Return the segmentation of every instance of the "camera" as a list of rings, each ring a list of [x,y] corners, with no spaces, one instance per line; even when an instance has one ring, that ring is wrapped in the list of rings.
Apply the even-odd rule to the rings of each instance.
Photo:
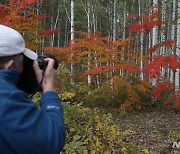
[[[41,85],[39,85],[38,81],[37,81],[35,73],[33,67],[33,60],[30,59],[25,56],[24,57],[24,62],[23,67],[24,67],[19,80],[17,84],[17,87],[21,90],[25,92],[29,95],[36,91],[42,91]],[[48,63],[48,62],[44,60],[47,58],[51,58],[55,60],[54,67],[54,69],[57,69],[59,64],[57,59],[56,59],[54,55],[48,54],[44,54],[39,56],[38,55],[37,61],[39,66],[41,70],[45,71],[47,67]]]
[[[48,62],[43,59],[47,58],[51,58],[55,60],[54,67],[54,69],[57,69],[58,67],[58,62],[54,55],[48,54],[44,55],[42,55],[38,56],[37,61],[39,66],[41,70],[45,70],[48,64]]]

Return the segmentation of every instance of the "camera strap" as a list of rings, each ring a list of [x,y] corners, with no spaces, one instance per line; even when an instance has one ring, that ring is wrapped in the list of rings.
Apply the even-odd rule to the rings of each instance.
[[[45,68],[42,73],[42,78],[38,86],[34,92],[28,97],[32,100],[34,95],[38,92],[41,87],[43,81],[46,68]]]

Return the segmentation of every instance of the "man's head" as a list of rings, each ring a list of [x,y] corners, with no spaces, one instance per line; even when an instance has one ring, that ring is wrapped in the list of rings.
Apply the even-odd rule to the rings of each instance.
[[[23,56],[24,58],[23,54],[19,54],[17,55],[5,57],[0,57],[0,70],[5,69],[15,69],[21,72],[22,72],[23,68],[23,58],[24,60]]]
[[[0,25],[0,69],[8,69],[10,68],[19,70],[21,72],[23,68],[23,55],[33,60],[36,60],[37,58],[37,54],[34,52],[30,50],[25,47],[25,43],[23,38],[20,33],[13,29],[2,25]]]

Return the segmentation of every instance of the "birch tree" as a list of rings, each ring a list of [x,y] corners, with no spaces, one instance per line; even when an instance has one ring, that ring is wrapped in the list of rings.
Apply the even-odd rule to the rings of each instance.
[[[174,22],[176,17],[176,0],[173,0],[172,7],[172,19],[171,23],[172,21],[171,32],[171,39],[174,40],[175,40],[175,30],[176,26]],[[174,80],[174,74],[171,68],[170,70],[170,80],[172,84]],[[172,50],[171,54],[174,54]]]
[[[91,31],[91,27],[90,24],[91,26],[90,22],[91,24],[90,18],[91,8],[90,4],[90,0],[86,0],[88,1],[85,3],[81,0],[81,3],[84,8],[87,18],[87,32],[90,33]],[[90,66],[91,62],[90,61],[91,55],[92,54],[88,53],[88,70],[90,70]],[[88,85],[91,85],[91,75],[88,74]]]
[[[127,9],[127,5],[125,0],[123,3],[123,32],[122,39],[125,39],[126,35],[125,26],[126,28],[126,23]]]
[[[153,28],[152,41],[152,46],[156,45],[158,42],[158,27],[156,26],[154,27]],[[158,3],[158,0],[153,0],[153,5],[154,7],[153,12],[157,12],[158,11],[157,7]]]
[[[178,0],[178,10],[177,15],[178,13],[177,29],[177,43],[176,54],[179,58],[180,56],[180,16],[179,18],[180,12],[180,0]],[[179,89],[179,85],[180,71],[179,69],[176,69],[175,78],[175,90],[177,91]]]
[[[154,45],[158,44],[158,28],[156,25],[154,28],[153,26],[152,39],[152,46],[156,46]],[[158,0],[153,0],[153,5],[154,9],[153,7],[153,13],[158,11],[157,7],[158,5]],[[155,88],[156,84],[156,79],[152,79],[152,84]],[[156,53],[155,52],[151,55],[154,56],[155,56]]]
[[[116,39],[116,25],[117,21],[116,14],[116,10],[117,0],[114,0],[113,7],[114,12],[113,13],[113,41],[117,40]]]
[[[52,24],[51,28],[52,30],[56,30],[59,22],[59,18],[60,14],[59,5],[61,4],[57,3],[57,14],[55,18],[55,20]],[[51,45],[53,48],[55,40],[55,35],[53,32],[51,40]],[[59,39],[58,42],[59,44]],[[53,7],[52,8],[53,10]],[[52,19],[53,21],[53,18]]]
[[[168,1],[164,0],[162,2],[162,21],[165,23],[166,18],[167,14],[166,16],[167,9],[166,6],[167,8],[166,3]],[[165,42],[165,38],[166,40],[165,35],[165,30],[161,30],[161,42]],[[166,55],[165,50],[165,46],[163,46],[160,51],[160,55],[166,56],[164,55]],[[162,78],[165,77],[165,68],[162,67],[161,70],[161,76]],[[163,26],[163,28],[166,26],[164,25],[166,24],[161,25]]]
[[[88,26],[88,33],[90,33],[91,32],[90,27],[90,0],[87,0],[87,12]],[[91,55],[89,52],[88,57],[88,70],[90,70],[90,66],[91,62],[90,61]],[[91,75],[88,74],[88,85],[91,85]]]
[[[142,72],[143,68],[143,48],[144,44],[143,39],[144,41],[144,34],[142,29],[140,32],[140,68],[141,70],[140,77],[142,81],[144,79],[143,70]],[[141,6],[144,6],[142,5],[143,1],[139,0],[138,0],[139,8],[139,15],[140,17],[142,13],[141,12]],[[140,23],[143,23],[143,18],[141,22],[140,20]]]
[[[74,44],[74,0],[71,0],[71,44]],[[71,84],[74,84],[74,67],[73,62],[72,60],[71,67]],[[71,54],[72,58],[74,55],[72,52]]]

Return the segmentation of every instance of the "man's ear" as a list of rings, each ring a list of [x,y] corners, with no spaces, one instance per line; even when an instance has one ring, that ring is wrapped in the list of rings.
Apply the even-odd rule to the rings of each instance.
[[[4,65],[4,69],[8,69],[12,67],[13,67],[14,63],[14,60],[11,60],[7,61]]]

